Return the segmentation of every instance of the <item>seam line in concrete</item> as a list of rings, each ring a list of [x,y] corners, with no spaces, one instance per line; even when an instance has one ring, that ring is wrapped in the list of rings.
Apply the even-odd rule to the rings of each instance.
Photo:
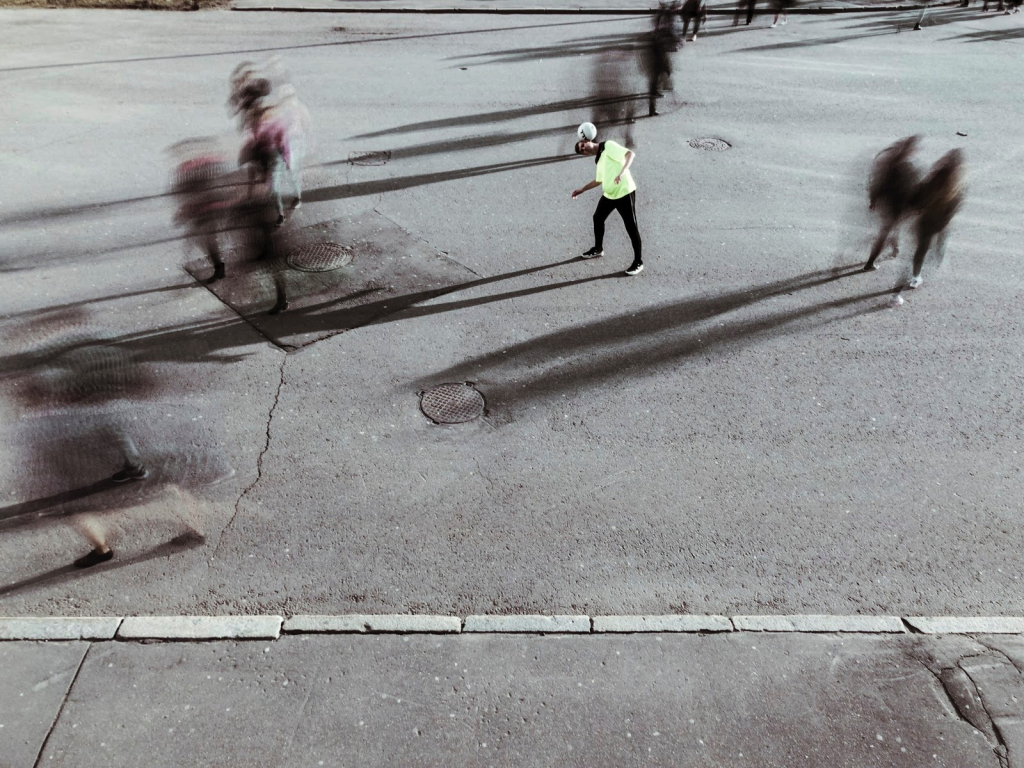
[[[93,646],[88,644],[73,677],[66,691],[64,696],[38,752],[36,759],[33,764],[33,768],[39,768],[40,762],[50,739],[62,714],[68,699],[78,678],[88,656]]]
[[[660,615],[533,615],[507,614],[459,616],[416,614],[357,614],[280,616],[239,614],[216,616],[42,617],[0,617],[0,641],[56,642],[118,640],[140,641],[145,640],[191,641],[214,640],[273,640],[285,635],[342,634],[517,634],[548,635],[765,633],[786,634],[860,634],[864,635],[923,634],[973,635],[996,634],[1024,635],[1024,617],[927,617],[812,615],[781,615],[737,616],[672,614]],[[56,627],[77,621],[116,622],[114,632],[70,634],[46,630],[50,621]],[[29,625],[32,631],[27,633],[22,625]]]

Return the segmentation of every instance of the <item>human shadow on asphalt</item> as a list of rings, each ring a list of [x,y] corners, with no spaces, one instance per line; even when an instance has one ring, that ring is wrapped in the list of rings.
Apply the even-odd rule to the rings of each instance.
[[[749,289],[732,291],[708,297],[685,299],[550,333],[488,354],[477,356],[413,382],[414,387],[426,388],[440,381],[478,380],[488,382],[488,399],[498,407],[507,407],[598,384],[609,379],[634,377],[657,367],[676,365],[687,359],[703,356],[710,362],[712,354],[786,333],[798,332],[888,307],[885,302],[872,301],[893,294],[888,288],[806,306],[756,318],[711,324],[707,322],[740,308],[777,297],[820,286],[860,273],[860,267],[836,273],[829,269]],[[845,316],[835,316],[835,311],[863,305]]]
[[[413,306],[440,297],[578,262],[578,257],[567,260],[518,270],[457,284],[396,296],[392,295],[365,304],[331,310],[332,306],[346,299],[344,297],[289,311],[282,319],[287,325],[289,333],[313,333],[327,331],[341,332],[372,324],[376,325],[457,310],[577,285],[614,276],[619,273],[601,275],[541,285],[514,291],[441,304],[418,307]]]
[[[535,158],[439,172],[389,178],[325,187],[316,188],[303,195],[303,202],[320,202],[372,195],[416,187],[429,184],[466,179],[486,175],[536,167],[575,159],[575,155],[555,155],[546,157]]]
[[[577,27],[586,24],[621,23],[623,18],[645,18],[647,14],[638,12],[637,16],[618,17],[613,19],[592,19],[503,27],[499,27],[397,36],[393,35],[383,37],[329,42],[230,50],[188,54],[179,54],[118,59],[110,59],[54,64],[45,64],[0,68],[0,72],[15,72],[130,63],[245,55],[379,43],[401,42],[411,40],[493,33],[501,33],[510,31],[565,26]]]
[[[116,300],[155,293],[168,292],[193,288],[195,283],[183,283],[174,285],[133,291],[117,294],[113,294],[56,305],[50,305],[37,309],[18,312],[0,316],[0,321],[5,321],[75,308],[99,303],[107,301]]]
[[[1024,37],[1024,27],[1000,30],[970,32],[943,38],[939,41],[986,42],[1015,41]]]
[[[920,16],[920,10],[873,14],[871,20],[845,26],[843,30],[851,30],[851,34],[843,34],[827,37],[801,39],[736,49],[733,53],[796,49],[844,43],[867,38],[896,34],[902,31],[910,31]],[[977,11],[951,9],[942,13],[934,11],[932,15],[927,14],[921,26],[939,26],[977,18]]]
[[[84,569],[77,568],[73,565],[62,566],[0,587],[0,598],[6,597],[41,587],[55,585],[79,579],[83,577],[97,575],[133,566],[162,557],[168,557],[197,548],[205,543],[205,537],[194,533],[186,533],[175,537],[147,551],[125,559],[116,559],[92,568]]]
[[[556,44],[534,47],[499,50],[483,53],[449,57],[449,60],[468,62],[473,60],[488,59],[477,63],[482,65],[525,62],[549,59],[555,59],[622,51],[642,51],[646,43],[646,36],[639,30],[633,33],[586,37],[562,41]]]
[[[347,137],[346,141],[369,138],[374,138],[404,133],[419,132],[454,127],[487,124],[558,112],[585,110],[598,106],[610,105],[646,97],[647,93],[636,93],[610,97],[600,97],[590,96],[545,103],[528,107],[502,110],[406,124],[388,129],[360,134]]]

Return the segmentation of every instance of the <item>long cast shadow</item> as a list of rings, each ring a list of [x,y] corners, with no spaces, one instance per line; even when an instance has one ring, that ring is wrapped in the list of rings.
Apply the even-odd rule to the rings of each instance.
[[[154,559],[179,554],[203,545],[206,541],[202,536],[186,533],[161,544],[148,551],[123,560],[116,560],[88,569],[80,569],[72,565],[64,566],[0,587],[0,598],[31,590],[35,588],[72,581],[85,577],[105,573],[136,565]]]
[[[495,352],[473,357],[414,382],[414,386],[425,388],[442,381],[495,379],[489,388],[495,402],[507,406],[597,384],[609,378],[632,376],[652,366],[671,363],[719,348],[741,344],[782,332],[802,321],[821,314],[892,294],[891,288],[803,307],[769,316],[710,327],[701,324],[729,312],[768,299],[820,286],[860,273],[859,269],[837,273],[827,270],[775,282],[752,289],[733,291],[709,297],[692,298],[550,333]],[[636,339],[656,339],[652,344],[636,345]],[[529,369],[542,368],[529,384]],[[551,367],[554,360],[568,361]],[[882,308],[881,304],[864,311]]]
[[[32,65],[17,67],[0,68],[0,72],[15,72],[117,64],[228,56],[234,56],[365,44],[397,42],[442,37],[459,36],[516,30],[564,26],[578,26],[582,24],[620,23],[622,19],[632,17],[620,17],[613,19],[595,19],[583,21],[561,22],[447,32],[385,37],[322,43],[315,43],[287,46],[278,46],[199,53],[115,59],[96,60],[61,64]]]
[[[545,103],[529,107],[495,111],[407,124],[384,130],[349,136],[347,140],[381,137],[398,134],[433,130],[443,128],[483,124],[489,124],[544,114],[593,108],[596,106],[609,105],[646,97],[646,92],[612,97],[591,96]]]
[[[304,196],[304,201],[319,202],[380,194],[420,186],[542,166],[574,159],[575,155],[556,155],[546,157],[492,164],[441,172],[389,178],[314,189]]]

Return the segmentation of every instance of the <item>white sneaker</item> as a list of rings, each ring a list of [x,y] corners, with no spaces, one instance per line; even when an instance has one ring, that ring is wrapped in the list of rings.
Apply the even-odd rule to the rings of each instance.
[[[604,255],[603,249],[602,251],[593,246],[592,248],[581,254],[581,258],[586,259],[590,259],[600,257]]]
[[[771,28],[776,28],[777,24],[776,23],[772,23],[771,26]]]
[[[644,264],[641,262],[634,262],[625,272],[626,275],[633,276],[637,275],[642,272],[644,268]]]
[[[788,22],[788,20],[786,19],[782,19],[780,23],[783,25],[786,25]]]
[[[920,276],[913,276],[908,283],[908,287],[912,289],[916,289],[922,284],[923,280]]]

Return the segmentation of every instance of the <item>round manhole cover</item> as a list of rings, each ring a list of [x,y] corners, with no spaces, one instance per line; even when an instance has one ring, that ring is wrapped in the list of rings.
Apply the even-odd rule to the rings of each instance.
[[[479,417],[484,413],[485,403],[483,395],[470,384],[458,383],[446,383],[422,392],[420,406],[424,414],[434,422],[442,424],[453,424],[471,421]]]
[[[351,249],[332,242],[318,242],[299,247],[291,251],[287,257],[287,264],[294,269],[306,272],[325,272],[338,269],[350,263],[352,259]]]
[[[386,164],[391,158],[391,151],[360,151],[358,152],[350,152],[348,159],[350,164],[360,166],[381,166]]]
[[[731,144],[721,138],[708,137],[690,139],[688,145],[695,149],[710,151],[724,151],[730,148]]]

